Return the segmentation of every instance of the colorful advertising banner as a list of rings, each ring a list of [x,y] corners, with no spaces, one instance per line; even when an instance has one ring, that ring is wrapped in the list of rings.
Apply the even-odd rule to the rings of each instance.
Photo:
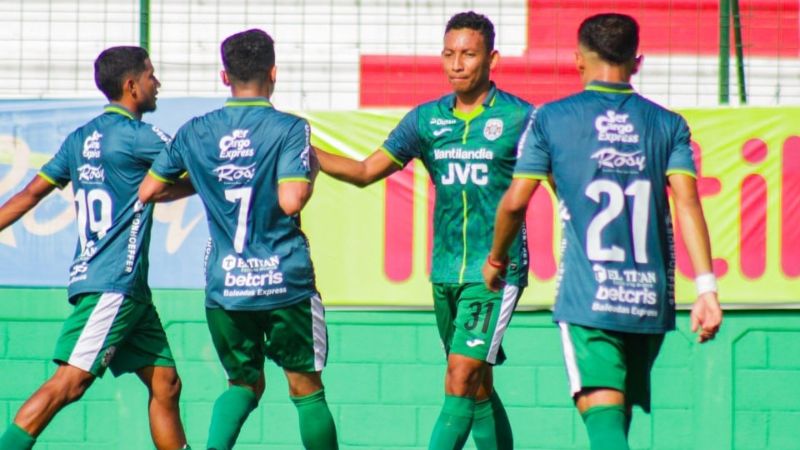
[[[769,307],[800,303],[800,126],[800,108],[728,108],[681,110],[691,126],[700,175],[698,186],[711,236],[715,271],[719,280],[721,300],[726,303]],[[303,213],[302,222],[310,241],[320,290],[327,305],[415,307],[430,306],[429,259],[432,242],[431,219],[434,193],[422,164],[416,161],[386,180],[362,189],[319,175],[313,198]],[[16,224],[0,233],[0,286],[66,286],[68,267],[76,245],[74,211],[70,188],[52,194]],[[66,135],[101,111],[101,101],[15,101],[0,103],[0,201],[5,201],[22,188],[54,153]],[[156,207],[151,248],[151,286],[155,288],[203,288],[202,263],[207,234],[203,208],[195,197]],[[351,112],[298,112],[310,121],[315,145],[354,158],[363,158],[377,148],[405,111],[363,110]],[[530,287],[525,291],[520,304],[531,307],[552,306],[558,262],[559,230],[552,193],[540,188],[530,205],[528,215],[528,240],[531,253]],[[144,118],[172,134],[188,118],[221,106],[222,99],[161,99],[158,112]],[[681,239],[676,240],[678,302],[687,303],[694,300],[691,266]]]

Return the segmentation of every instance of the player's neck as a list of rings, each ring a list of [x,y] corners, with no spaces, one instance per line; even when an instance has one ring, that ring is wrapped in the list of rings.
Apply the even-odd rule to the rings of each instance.
[[[269,99],[273,90],[273,85],[270,83],[240,83],[231,85],[231,91],[232,97],[239,98],[244,98],[263,97]]]
[[[142,114],[139,110],[138,106],[134,100],[123,97],[122,99],[113,101],[111,103],[122,107],[126,110],[131,113],[132,116],[138,120],[141,120]]]
[[[629,83],[632,75],[630,68],[623,66],[604,64],[599,64],[590,68],[587,67],[586,72],[583,74],[584,84],[587,84],[592,81],[597,81],[609,83]]]
[[[466,93],[456,93],[455,109],[464,113],[468,113],[483,103],[488,95],[491,85],[488,81],[486,85],[472,92]]]

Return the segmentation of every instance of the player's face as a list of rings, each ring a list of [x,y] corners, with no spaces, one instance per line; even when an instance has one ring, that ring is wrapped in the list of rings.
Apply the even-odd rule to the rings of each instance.
[[[155,111],[158,91],[160,83],[154,74],[154,69],[150,60],[146,58],[145,63],[146,69],[134,80],[135,82],[137,97],[140,113]]]
[[[483,35],[478,31],[466,28],[464,29],[454,29],[447,32],[444,38],[444,46],[441,55],[444,70],[453,89],[456,94],[472,94],[488,88],[489,84],[490,71],[494,68],[498,55],[496,51],[488,52],[484,42]]]

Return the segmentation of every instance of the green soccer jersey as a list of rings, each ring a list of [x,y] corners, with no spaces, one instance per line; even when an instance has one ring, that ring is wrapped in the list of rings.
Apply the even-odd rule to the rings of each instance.
[[[152,223],[153,205],[142,205],[138,201],[138,188],[155,158],[166,147],[169,137],[157,128],[134,118],[132,114],[119,105],[112,104],[105,107],[105,112],[70,134],[54,157],[42,167],[39,175],[60,188],[71,182],[74,195],[79,240],[70,270],[68,292],[71,301],[77,294],[100,292],[117,292],[148,303],[152,297],[147,283],[148,271],[148,250]]]
[[[171,144],[153,163],[150,173],[164,180],[175,180],[188,170],[191,182],[204,204],[209,228],[210,241],[206,256],[206,307],[230,310],[268,310],[287,306],[309,298],[317,293],[308,243],[300,227],[299,216],[287,216],[279,205],[278,184],[289,181],[310,181],[309,153],[310,149],[310,129],[306,120],[275,110],[266,98],[231,98],[225,103],[225,107],[193,119],[180,128]]]
[[[516,160],[516,146],[533,108],[528,102],[498,89],[493,84],[483,104],[466,114],[455,110],[456,96],[452,94],[416,107],[405,116],[383,144],[382,148],[401,168],[414,158],[419,158],[425,166],[436,189],[436,202],[434,214],[434,238],[431,282],[436,283],[466,283],[483,281],[481,270],[492,243],[496,208],[500,199],[510,184]],[[528,257],[524,226],[509,252],[510,262],[506,276],[507,283],[519,286],[527,286]]]

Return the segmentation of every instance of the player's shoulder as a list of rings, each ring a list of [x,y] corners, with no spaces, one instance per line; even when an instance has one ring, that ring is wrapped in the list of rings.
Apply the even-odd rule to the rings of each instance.
[[[681,127],[685,124],[685,120],[683,116],[677,112],[659,104],[652,100],[639,94],[635,94],[635,95],[639,103],[638,109],[644,114],[651,117],[650,121],[661,125],[676,127],[675,126]]]
[[[136,123],[134,126],[137,134],[140,139],[144,139],[148,141],[159,142],[167,144],[171,141],[172,137],[167,133],[155,125],[144,121],[135,121]]]
[[[514,94],[508,92],[499,88],[497,88],[495,92],[495,104],[508,105],[517,108],[529,109],[534,108],[534,105],[530,102]]]

